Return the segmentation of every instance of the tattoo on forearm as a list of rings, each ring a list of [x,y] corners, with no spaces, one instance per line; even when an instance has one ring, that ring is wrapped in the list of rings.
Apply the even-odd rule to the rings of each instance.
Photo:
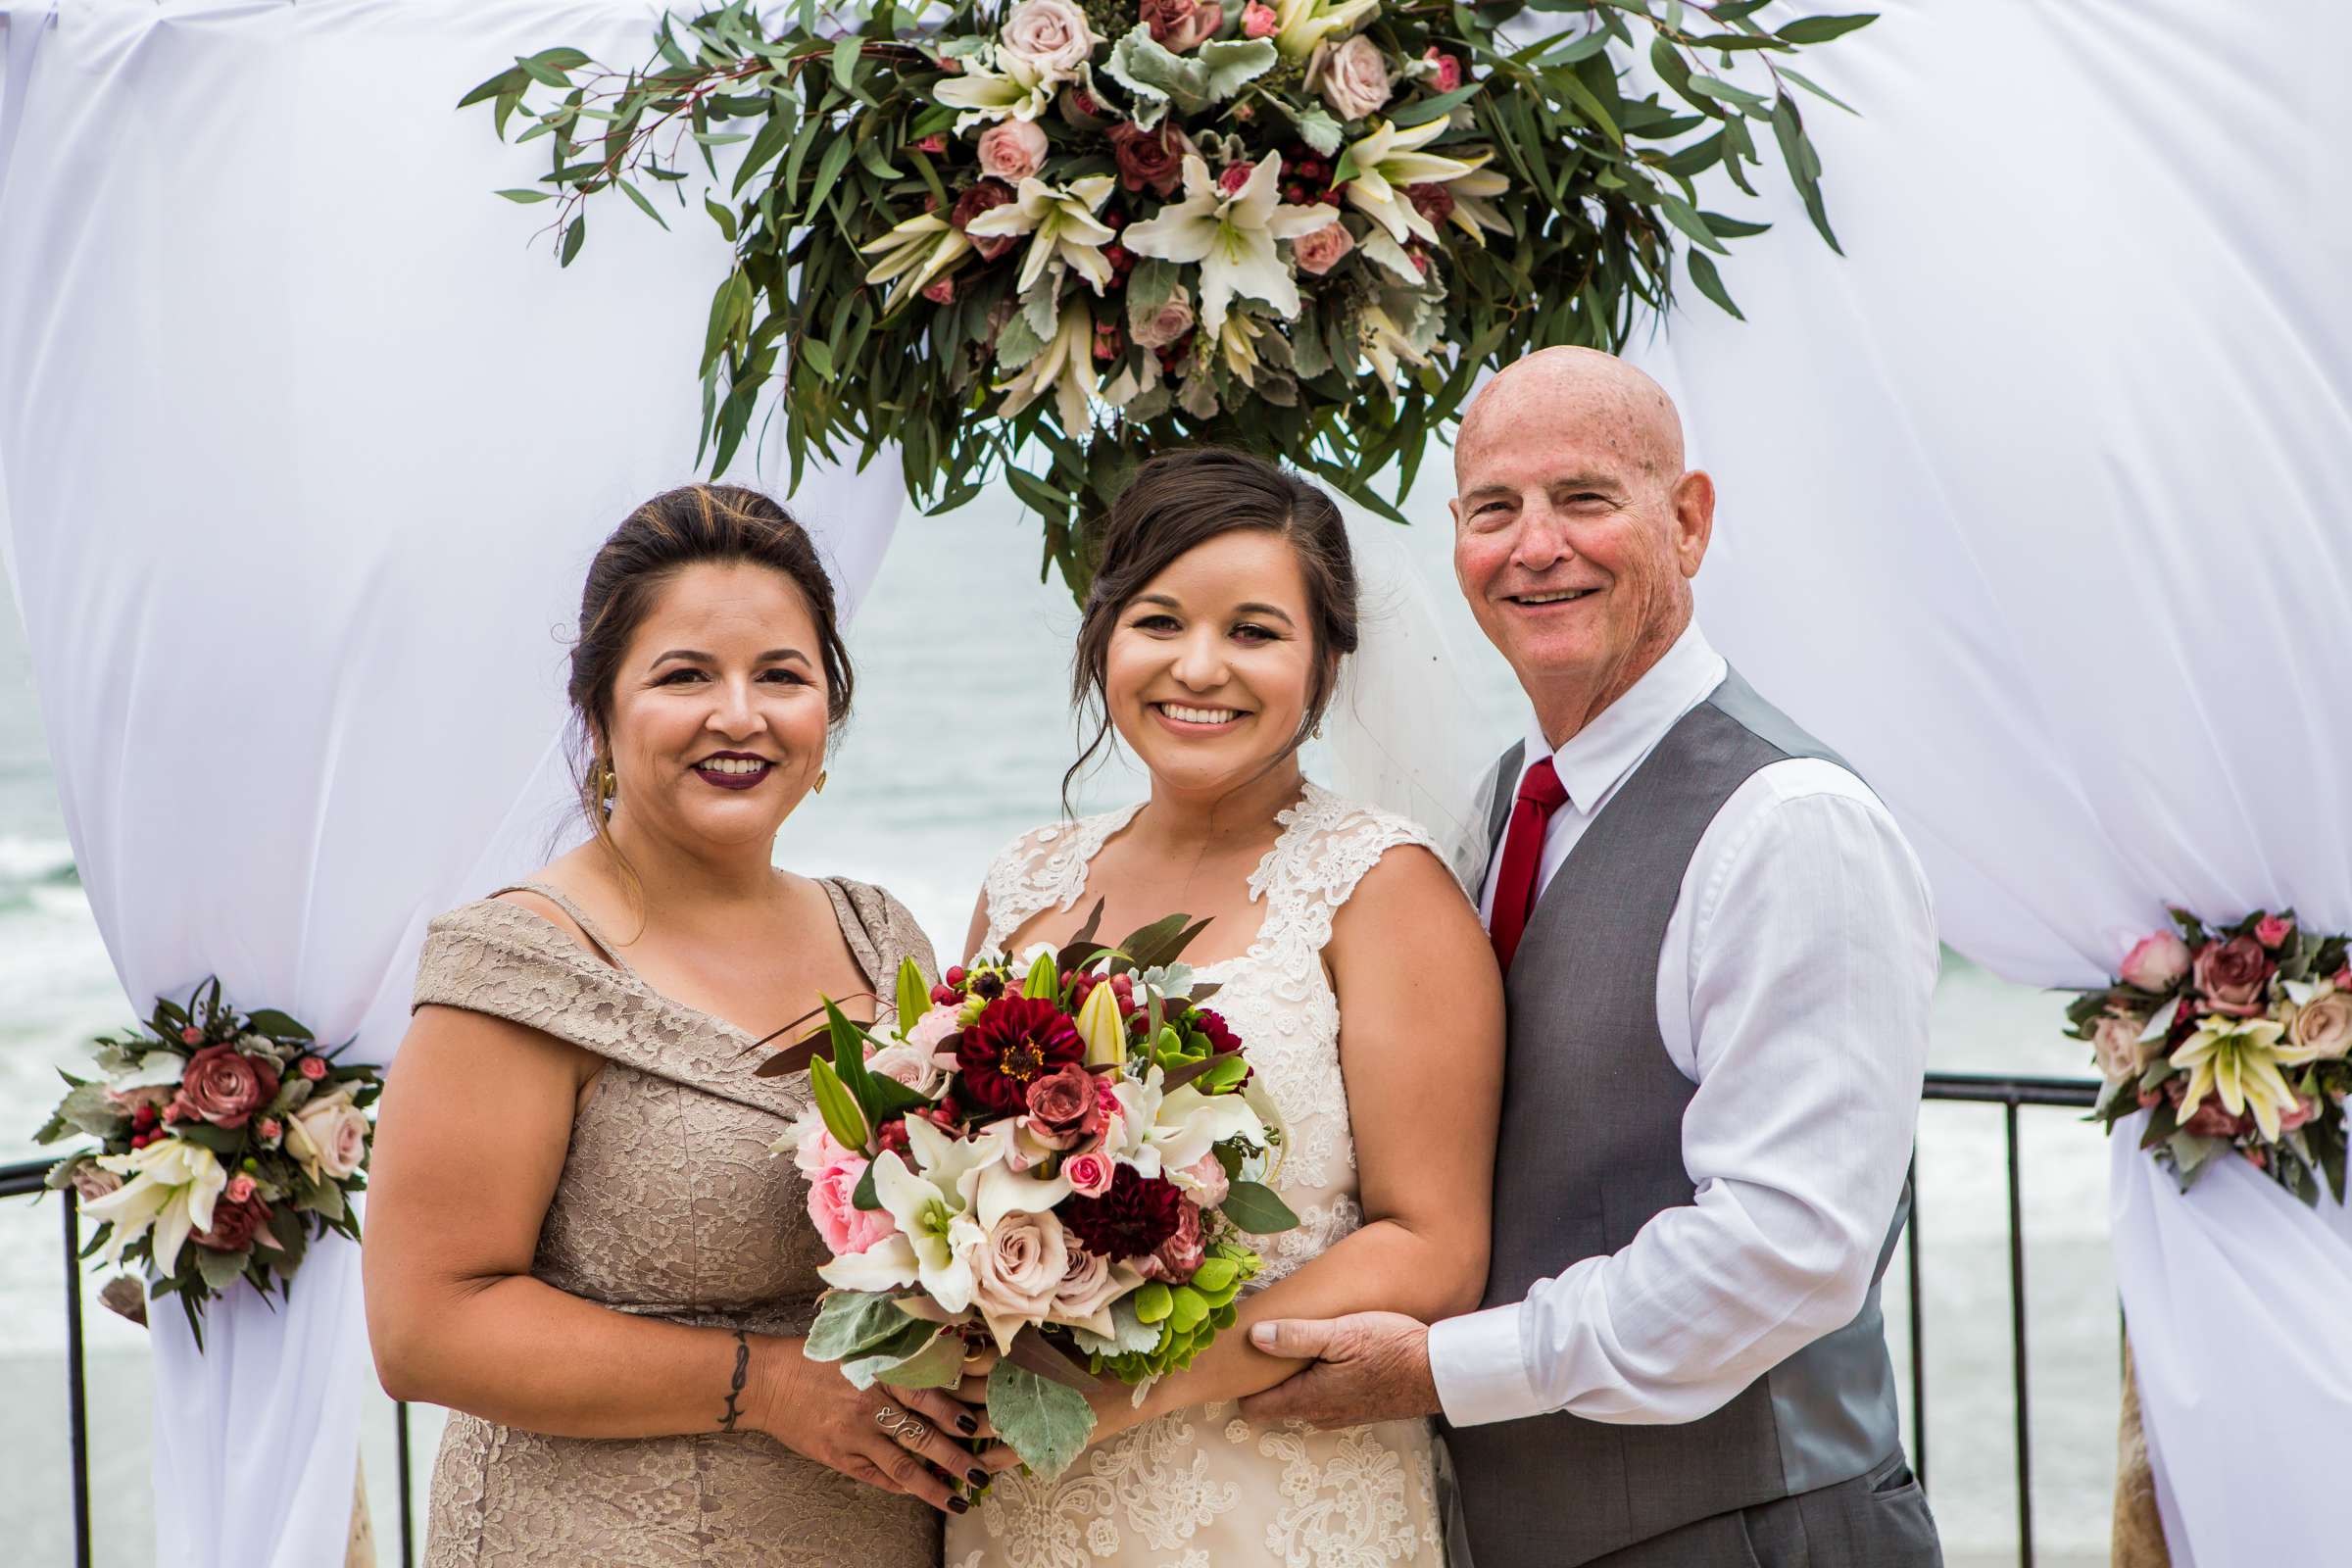
[[[718,1429],[724,1432],[735,1432],[740,1413],[739,1399],[747,1382],[749,1357],[750,1352],[745,1331],[735,1330],[736,1352],[731,1384],[726,1399],[725,1408],[718,1422]]]

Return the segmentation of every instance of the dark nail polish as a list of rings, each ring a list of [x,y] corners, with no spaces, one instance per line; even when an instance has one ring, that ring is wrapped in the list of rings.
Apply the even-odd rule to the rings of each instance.
[[[948,1504],[952,1511],[959,1515],[968,1511],[969,1503],[966,1499],[958,1495],[951,1495],[948,1500]]]
[[[985,1470],[974,1467],[967,1471],[968,1480],[975,1487],[985,1486],[988,1482],[988,1476]]]
[[[977,1419],[969,1414],[957,1416],[956,1421],[958,1429],[966,1436],[971,1436],[977,1433]]]

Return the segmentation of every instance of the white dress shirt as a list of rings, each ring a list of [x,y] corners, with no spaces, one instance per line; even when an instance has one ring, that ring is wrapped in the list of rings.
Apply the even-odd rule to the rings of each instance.
[[[1683,1423],[1710,1414],[1788,1354],[1853,1319],[1870,1285],[1913,1147],[1938,951],[1925,875],[1887,810],[1851,772],[1827,761],[1798,758],[1763,766],[1730,796],[1698,842],[1663,938],[1655,983],[1659,1032],[1675,1067],[1697,1086],[1682,1122],[1682,1152],[1695,1200],[1655,1215],[1621,1251],[1575,1262],[1534,1285],[1523,1300],[1437,1323],[1428,1341],[1434,1378],[1446,1418],[1464,1426],[1558,1411],[1619,1423]],[[1538,887],[1546,887],[1593,818],[1677,721],[1720,684],[1728,668],[1693,624],[1630,690],[1550,755],[1569,799],[1548,821]],[[1550,750],[1540,730],[1531,731],[1522,769]],[[1494,870],[1482,895],[1482,917],[1492,920]]]

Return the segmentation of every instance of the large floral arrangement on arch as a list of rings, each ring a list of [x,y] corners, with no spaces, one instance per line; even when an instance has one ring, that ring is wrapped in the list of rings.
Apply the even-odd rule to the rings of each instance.
[[[2352,1076],[2352,939],[2305,929],[2291,912],[2255,911],[2231,926],[2210,928],[2189,911],[2174,909],[2177,930],[2150,934],[2131,949],[2113,985],[2082,993],[2067,1011],[2072,1036],[2089,1043],[2105,1085],[2093,1116],[2109,1128],[2139,1109],[2150,1112],[2139,1143],[2186,1191],[2219,1154],[2235,1152],[2310,1204],[2324,1187],[2341,1203],[2346,1193],[2346,1099]]]
[[[1554,343],[1618,348],[1644,312],[1668,305],[1678,253],[1692,285],[1733,310],[1712,257],[1764,226],[1701,210],[1693,176],[1720,165],[1742,190],[1772,145],[1833,246],[1797,91],[1829,96],[1786,62],[1873,19],[1808,16],[1768,26],[1769,0],[1552,0],[1539,11],[1375,0],[974,0],[845,11],[736,2],[687,20],[663,18],[649,66],[617,72],[561,46],[519,60],[465,96],[549,144],[550,172],[512,200],[559,203],[551,231],[567,266],[585,243],[587,198],[615,189],[664,223],[652,193],[669,185],[684,209],[695,156],[709,176],[696,192],[735,254],[714,291],[702,352],[705,454],[723,471],[751,427],[763,386],[779,380],[795,481],[808,451],[900,442],[909,488],[936,511],[961,504],[1001,474],[1046,518],[1048,558],[1081,595],[1092,565],[1086,528],[1145,455],[1186,441],[1238,444],[1317,473],[1372,509],[1396,516],[1368,481],[1394,462],[1401,496],[1430,436],[1453,419],[1479,369]],[[1636,56],[1660,86],[1629,82]]]

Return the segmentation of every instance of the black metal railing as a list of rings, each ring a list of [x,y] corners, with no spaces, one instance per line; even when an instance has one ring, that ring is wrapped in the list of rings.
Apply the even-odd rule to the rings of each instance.
[[[2034,1543],[2024,1236],[2018,1115],[2022,1106],[2087,1108],[2093,1104],[2099,1087],[2094,1080],[1934,1072],[1927,1077],[1923,1098],[1930,1102],[1978,1103],[2002,1106],[2007,1162],[2007,1219],[2017,1521],[2021,1568],[2034,1568]],[[68,1415],[75,1568],[88,1568],[91,1561],[87,1429],[78,1210],[73,1191],[60,1192],[66,1290]],[[1914,1160],[1912,1207],[1905,1241],[1913,1426],[1910,1457],[1924,1490],[1929,1477],[1929,1436],[1925,1358],[1925,1311],[1921,1278],[1921,1207]],[[408,1406],[396,1403],[400,1553],[403,1568],[414,1568],[412,1471]],[[0,1198],[40,1192],[49,1161],[0,1166]]]

